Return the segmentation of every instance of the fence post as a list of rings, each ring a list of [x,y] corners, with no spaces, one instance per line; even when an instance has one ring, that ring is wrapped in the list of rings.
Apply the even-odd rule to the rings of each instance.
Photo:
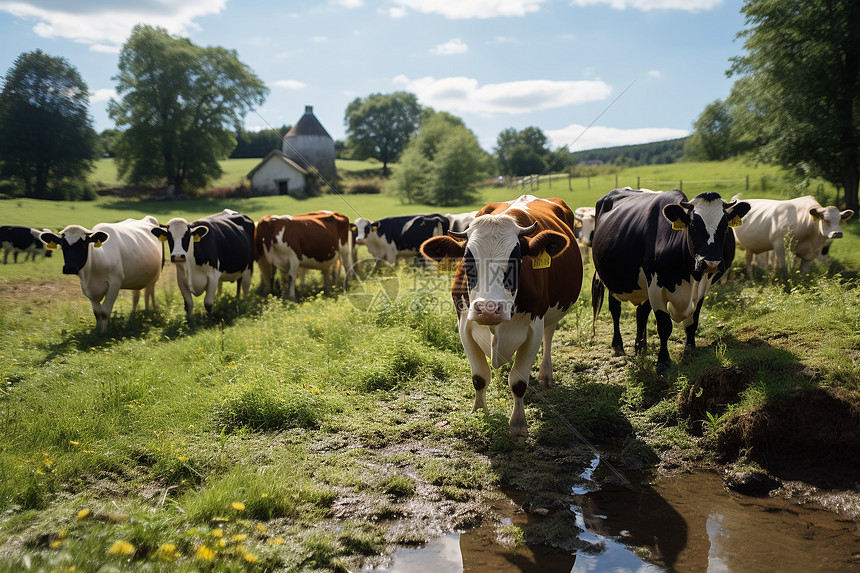
[[[618,175],[616,172],[615,177],[615,188],[618,188]]]
[[[568,181],[569,191],[573,191],[572,180],[572,175],[570,172],[568,175]]]
[[[590,181],[590,175],[588,175],[587,178],[587,187],[590,191],[591,188]]]
[[[746,178],[746,190],[749,191],[750,185],[749,180],[750,182],[749,176],[747,173]]]
[[[636,188],[639,189],[641,189],[640,182],[640,178],[641,177],[637,176],[637,184]]]
[[[679,185],[679,189],[682,193],[683,191],[683,180],[680,180]]]

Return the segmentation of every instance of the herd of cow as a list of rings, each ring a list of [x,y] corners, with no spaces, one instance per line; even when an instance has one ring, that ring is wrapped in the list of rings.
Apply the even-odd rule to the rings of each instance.
[[[73,224],[58,234],[21,227],[0,226],[0,240],[6,252],[62,248],[65,274],[78,274],[84,294],[91,300],[99,331],[105,331],[119,289],[134,290],[133,313],[142,289],[149,309],[164,260],[162,242],[166,242],[189,318],[195,297],[205,293],[204,306],[211,311],[218,285],[224,281],[237,281],[237,296],[248,291],[255,260],[261,272],[261,289],[269,293],[277,269],[287,277],[290,297],[295,297],[295,283],[300,267],[322,270],[326,292],[342,266],[349,268],[356,259],[356,247],[363,244],[374,258],[396,264],[398,258],[420,256],[433,261],[458,261],[452,288],[460,338],[470,365],[476,395],[474,409],[486,408],[485,392],[492,370],[514,359],[508,380],[514,404],[510,422],[511,437],[519,441],[528,436],[523,401],[532,366],[542,344],[544,350],[537,380],[543,385],[552,386],[551,342],[556,326],[580,295],[584,264],[590,248],[595,270],[591,285],[593,314],[596,319],[607,290],[613,325],[612,347],[617,355],[625,353],[618,323],[623,300],[636,306],[635,353],[645,351],[648,316],[654,312],[659,340],[657,369],[664,372],[670,362],[667,343],[675,321],[685,328],[687,346],[694,347],[700,312],[708,290],[731,267],[737,243],[746,250],[747,273],[756,254],[774,251],[776,267],[785,265],[786,247],[797,256],[803,273],[831,240],[843,236],[840,224],[854,213],[820,205],[811,196],[785,201],[758,199],[724,201],[718,193],[703,193],[689,200],[680,190],[659,192],[627,188],[611,190],[592,206],[572,210],[559,198],[541,199],[526,194],[512,201],[490,203],[475,213],[390,217],[372,221],[359,217],[352,224],[346,216],[330,210],[299,215],[265,216],[257,222],[231,209],[191,222],[178,217],[161,226],[154,217],[95,225],[92,230]]]

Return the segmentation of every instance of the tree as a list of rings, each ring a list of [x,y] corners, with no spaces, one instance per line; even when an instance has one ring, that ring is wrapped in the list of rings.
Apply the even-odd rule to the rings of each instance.
[[[435,113],[427,116],[421,124],[417,134],[406,147],[392,181],[397,193],[406,201],[441,206],[453,206],[473,202],[477,197],[477,184],[482,180],[487,154],[480,148],[476,135],[464,126],[462,120],[446,113]]]
[[[292,127],[284,125],[276,130],[271,128],[267,128],[256,132],[248,132],[242,131],[237,136],[237,145],[230,154],[229,158],[262,158],[268,155],[271,151],[276,149],[280,150],[283,146],[283,137],[287,134]]]
[[[858,187],[860,183],[860,2],[836,0],[747,0],[742,9],[749,27],[738,34],[744,40],[745,55],[734,58],[729,74],[739,76],[729,99],[737,122],[748,141],[759,143],[758,154],[761,159],[812,177],[820,177],[844,189],[847,208],[858,210]]]
[[[89,102],[88,88],[76,69],[64,58],[51,56],[39,50],[20,54],[5,76],[3,89],[0,95],[0,174],[21,183],[27,196],[46,198],[71,198],[69,192],[76,184],[83,188],[86,173],[92,169],[96,138],[88,112]]]
[[[536,127],[527,127],[518,132],[513,128],[507,128],[498,134],[495,153],[501,172],[507,175],[528,175],[542,172],[546,167],[548,157],[550,153],[547,147],[548,140],[542,130]]]
[[[685,145],[685,153],[690,159],[704,161],[717,161],[726,159],[737,154],[739,150],[734,135],[734,120],[729,105],[725,102],[718,99],[707,106],[703,112],[694,124],[694,131],[688,139]]]
[[[187,188],[201,188],[221,174],[219,160],[227,157],[236,145],[235,133],[240,130],[243,117],[253,108],[262,104],[268,92],[262,81],[239,60],[236,52],[219,47],[198,47],[185,38],[170,36],[166,30],[137,24],[121,50],[118,75],[114,77],[121,100],[109,103],[109,113],[122,131],[116,147],[119,174],[133,183],[166,183],[169,191],[183,192]]]
[[[389,94],[372,94],[365,99],[355,98],[346,108],[345,119],[347,143],[353,150],[353,158],[360,159],[375,158],[383,163],[383,175],[387,177],[389,173],[388,164],[396,161],[417,129],[422,116],[422,108],[414,94],[402,91]]]

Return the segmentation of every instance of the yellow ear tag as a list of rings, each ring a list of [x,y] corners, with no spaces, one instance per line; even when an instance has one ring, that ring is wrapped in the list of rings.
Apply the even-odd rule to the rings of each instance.
[[[103,242],[101,241],[95,241],[93,244],[94,248],[99,248],[102,246]]]
[[[576,220],[575,223],[575,227],[582,227],[582,222],[578,220]]]
[[[196,243],[201,241],[201,236],[197,235],[193,235],[193,241]]]
[[[159,234],[158,239],[163,242],[167,241],[167,236],[165,235],[160,235]]]
[[[731,227],[738,227],[742,225],[742,221],[740,217],[736,216],[734,218],[730,220],[728,224],[730,228]]]
[[[812,218],[814,222],[818,222],[822,220],[821,218],[814,215],[812,215]]]
[[[685,230],[686,226],[680,219],[672,222],[672,229],[676,231]]]
[[[437,274],[450,274],[456,272],[458,264],[458,262],[447,255],[437,263]]]
[[[550,268],[551,264],[552,257],[543,250],[540,254],[532,259],[532,268],[537,269]]]
[[[53,241],[51,241],[46,244],[46,248],[52,250],[58,249],[57,248],[57,244]]]

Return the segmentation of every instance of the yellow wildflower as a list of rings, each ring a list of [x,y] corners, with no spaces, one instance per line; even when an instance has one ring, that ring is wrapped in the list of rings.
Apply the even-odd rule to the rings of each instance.
[[[183,462],[188,460],[189,458],[185,456],[178,456],[178,459]]]
[[[215,555],[214,551],[209,548],[205,545],[201,545],[198,549],[196,553],[197,558],[209,561],[213,560]]]
[[[156,554],[157,559],[161,561],[165,561],[170,562],[174,560],[179,557],[179,553],[176,550],[176,545],[172,543],[164,543],[157,549]]]
[[[90,509],[88,508],[84,508],[78,512],[78,519],[84,519],[88,517],[90,513]]]
[[[266,527],[263,524],[259,523],[256,525],[257,529],[261,532],[265,532],[266,531]]]
[[[117,540],[109,549],[107,554],[114,555],[133,555],[135,551],[135,547],[130,543],[126,541],[122,540]]]
[[[79,445],[79,441],[69,440],[69,442],[72,445],[77,446]]]
[[[237,534],[232,537],[233,541],[239,542],[243,541],[247,538],[247,534]]]
[[[258,561],[258,557],[250,553],[244,553],[243,556],[244,560],[248,562],[249,563],[255,563]]]
[[[242,511],[245,510],[245,505],[241,502],[232,502],[231,507],[232,505],[232,508],[238,511]]]
[[[284,539],[281,537],[276,537],[268,541],[272,544],[282,544],[284,543]]]
[[[211,531],[211,533],[214,537],[219,538],[223,536],[223,531],[220,527]]]

